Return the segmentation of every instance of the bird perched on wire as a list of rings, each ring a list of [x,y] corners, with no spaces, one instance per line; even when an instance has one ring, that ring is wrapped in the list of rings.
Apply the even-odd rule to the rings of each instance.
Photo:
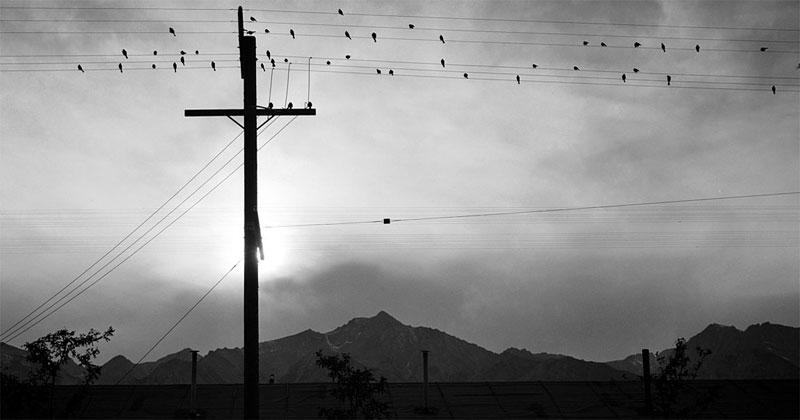
[[[289,61],[288,58],[285,58],[284,61],[286,63],[290,62]]]
[[[446,43],[445,42],[444,38],[442,34],[439,35],[439,39],[442,43]]]
[[[177,71],[177,63],[175,62],[173,62],[173,67],[175,74]]]
[[[670,75],[666,75],[667,83],[668,87],[669,86],[671,85],[671,81],[672,79]]]
[[[382,74],[381,70],[380,69],[376,69],[376,71],[378,75]]]
[[[578,66],[573,66],[573,70],[578,71],[580,70]]]
[[[665,44],[663,43],[661,43],[661,46],[662,52],[665,52]]]
[[[151,68],[152,66],[152,69],[156,69],[156,64],[152,64]]]
[[[761,47],[760,50],[762,52],[766,52],[764,51],[768,50],[768,47]]]
[[[123,50],[121,51],[123,56],[127,59],[128,59],[128,55],[126,50],[125,49],[121,49]]]
[[[122,63],[119,63],[118,66],[119,71],[122,73],[123,73],[123,68]]]
[[[267,108],[269,109],[273,109],[274,105],[272,102],[269,102]]]
[[[413,24],[408,24],[409,29],[414,29],[415,27],[415,25]]]
[[[634,73],[638,73],[640,71],[639,69],[634,67],[633,69]]]
[[[252,15],[250,18],[251,23],[252,22],[257,22],[256,17],[255,19]]]
[[[195,50],[195,54],[198,55],[199,55],[199,50]]]
[[[265,71],[265,68],[264,63],[260,63],[260,67],[262,68],[262,71]]]
[[[329,60],[325,62],[327,63],[325,64],[330,65],[331,63],[331,61]]]
[[[265,28],[264,32],[268,34],[269,33],[270,33],[269,29],[267,28]]]
[[[180,58],[180,60],[183,66],[185,66],[185,59],[182,55]]]
[[[377,35],[374,31],[371,35],[372,38],[374,42],[377,42]]]
[[[520,76],[518,75],[516,75],[516,80],[519,85],[521,82]]]
[[[174,36],[176,36],[176,33],[174,29],[175,28],[169,27],[169,33],[173,35]]]
[[[293,106],[292,102],[289,102],[287,106],[287,109],[292,109],[293,107]]]
[[[295,38],[296,40],[295,36],[295,33],[293,29],[290,29],[290,34],[294,40]]]
[[[532,68],[536,69],[538,66],[537,64],[532,64]]]
[[[313,106],[314,105],[310,102],[307,102],[306,104],[306,108],[311,109]]]
[[[345,57],[348,61],[351,57],[350,55],[345,55]]]
[[[583,43],[584,46],[588,46],[589,42],[584,40]]]
[[[637,42],[634,42],[634,48],[637,48],[641,46],[641,43]]]
[[[607,44],[605,42],[601,42],[600,45],[602,47],[607,47]]]
[[[214,72],[215,70],[216,72],[216,65],[214,61],[211,61],[211,66]]]
[[[77,66],[78,70],[82,72],[82,73],[86,73],[85,72],[83,68],[79,63]]]
[[[626,75],[624,72],[621,77],[623,82],[625,83],[626,81]]]
[[[154,50],[153,53],[154,56],[157,55],[157,50]]]
[[[342,9],[338,9],[338,14],[343,16],[344,15]]]
[[[700,47],[698,43],[695,47],[696,52],[699,53],[700,51]]]
[[[270,62],[273,68],[276,67],[276,64],[274,59],[271,59]]]
[[[394,72],[391,68],[389,71],[389,75],[392,76],[394,75]]]
[[[345,31],[344,33],[346,37],[347,38],[351,40],[352,40],[352,39],[348,31]]]
[[[252,30],[249,30],[245,32],[249,35],[252,35],[256,32]]]
[[[776,94],[776,87],[773,85],[771,88],[773,94]]]
[[[445,60],[442,58],[440,61],[441,64],[444,69],[445,67]]]
[[[464,73],[463,76],[465,79],[468,79],[468,73]]]
[[[269,61],[270,58],[271,60],[271,52],[268,50],[266,50],[266,55]]]
[[[181,49],[180,54],[182,56],[187,54],[186,51],[182,50]]]

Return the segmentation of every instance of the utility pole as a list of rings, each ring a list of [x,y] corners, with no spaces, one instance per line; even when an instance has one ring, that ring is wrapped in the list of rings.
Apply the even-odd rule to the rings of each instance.
[[[256,420],[259,416],[259,403],[258,304],[258,263],[256,254],[259,250],[263,261],[263,252],[257,208],[257,116],[268,116],[268,120],[279,115],[316,115],[316,109],[269,109],[257,107],[256,82],[256,37],[244,35],[242,6],[238,7],[238,33],[240,56],[240,62],[244,101],[242,109],[209,109],[185,110],[185,117],[208,116],[225,116],[237,123],[244,131],[244,323],[244,409],[243,418]],[[232,116],[243,116],[243,124],[238,123]]]

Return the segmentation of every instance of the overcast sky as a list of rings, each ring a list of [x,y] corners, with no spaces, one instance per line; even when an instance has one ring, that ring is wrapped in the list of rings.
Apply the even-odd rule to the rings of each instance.
[[[241,258],[243,180],[240,169],[138,253],[131,253],[197,201],[241,162],[239,128],[226,118],[185,118],[184,109],[242,107],[234,8],[241,3],[257,39],[259,105],[312,102],[317,116],[274,119],[259,136],[259,144],[270,141],[259,153],[259,207],[267,257],[260,265],[260,341],[311,329],[325,333],[355,317],[372,316],[382,309],[409,325],[434,327],[498,352],[510,346],[601,361],[621,358],[645,348],[659,350],[714,323],[744,327],[762,321],[800,326],[800,197],[791,195],[542,213],[353,224],[338,223],[511,212],[765,194],[800,191],[798,1],[331,1],[305,2],[93,1],[25,2],[3,1],[0,58],[0,319],[3,332],[72,281],[81,291],[129,256],[134,255],[57,312],[10,342],[17,346],[56,329],[116,328],[113,340],[102,347],[101,362],[119,353],[135,361]],[[200,351],[242,346],[242,269],[240,265],[147,357],[149,361],[189,346]],[[105,255],[221,151],[221,155],[110,255]],[[142,239],[93,277],[88,277],[142,235]],[[232,162],[204,186],[200,185],[232,157]],[[140,8],[213,8],[202,11],[144,9]],[[277,63],[274,72],[265,54],[268,49]],[[59,8],[22,10],[10,6]]]

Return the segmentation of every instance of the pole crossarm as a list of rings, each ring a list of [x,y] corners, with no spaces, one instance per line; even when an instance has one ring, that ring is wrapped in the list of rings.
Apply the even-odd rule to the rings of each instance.
[[[245,109],[186,109],[184,115],[186,117],[209,117],[220,116],[224,117],[235,116],[241,116],[245,115]],[[258,116],[312,116],[316,115],[316,109],[311,108],[307,109],[258,109],[248,111]]]

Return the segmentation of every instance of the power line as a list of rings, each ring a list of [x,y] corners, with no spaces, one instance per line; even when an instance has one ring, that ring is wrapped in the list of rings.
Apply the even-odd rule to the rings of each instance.
[[[199,170],[174,193],[125,236],[111,248],[82,272],[50,297],[25,316],[10,327],[0,335],[5,336],[21,323],[27,319],[55,298],[89,271],[103,260],[150,220],[162,209],[179,194],[193,181],[226,150],[230,147],[233,142],[243,134],[241,132],[232,139]]]
[[[700,202],[730,200],[739,199],[773,197],[779,196],[798,195],[800,191],[793,191],[791,192],[784,192],[716,197],[671,200],[617,204],[574,207],[564,207],[560,208],[527,210],[500,212],[464,214],[457,215],[435,216],[408,218],[389,219],[391,223],[470,218],[506,216],[515,215],[587,210],[634,207]],[[315,223],[302,224],[263,226],[267,228],[285,228],[331,226],[359,224],[368,224],[385,223],[384,219],[378,220],[353,221],[343,222]]]
[[[207,292],[198,299],[196,303],[189,308],[186,313],[177,320],[141,357],[114,385],[119,385],[156,347],[182,322],[204,299],[211,294],[220,283],[242,262],[240,260],[232,266],[222,277],[209,288]]]
[[[29,321],[18,327],[16,332],[5,333],[8,334],[14,334],[5,341],[11,341],[15,339],[43,321],[89,289],[107,276],[115,269],[135,255],[143,248],[155,239],[192,209],[215,190],[239,169],[244,164],[240,164],[215,185],[195,202],[143,244],[105,273],[76,294],[53,309],[53,307],[90,280],[91,276],[83,281],[60,299],[49,306],[38,315],[30,319]],[[193,192],[173,209],[167,216],[179,207],[224,168],[232,160],[229,160]],[[260,150],[268,144],[290,124],[297,118],[294,117],[264,143],[258,150]],[[100,269],[93,276],[98,273],[126,251],[137,242],[145,236],[143,234],[133,243]],[[154,227],[166,218],[165,215]],[[266,130],[269,126],[265,126],[262,131]]]

